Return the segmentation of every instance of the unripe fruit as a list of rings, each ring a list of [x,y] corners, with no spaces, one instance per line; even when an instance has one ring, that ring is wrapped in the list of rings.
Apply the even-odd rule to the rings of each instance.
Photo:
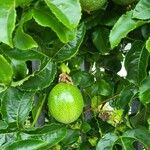
[[[83,10],[89,12],[97,10],[103,7],[104,5],[105,3],[106,5],[107,0],[80,0],[81,6]]]
[[[56,85],[51,91],[48,98],[48,107],[51,114],[56,120],[62,123],[68,124],[69,123],[73,122],[78,119],[81,114],[83,110],[83,98],[79,89],[75,86],[70,84],[64,83],[60,83]]]

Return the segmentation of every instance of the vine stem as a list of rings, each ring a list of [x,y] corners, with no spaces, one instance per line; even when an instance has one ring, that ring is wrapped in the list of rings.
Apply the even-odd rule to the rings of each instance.
[[[37,111],[36,115],[31,126],[32,127],[34,127],[41,113],[44,103],[46,99],[46,94],[42,95],[44,96],[42,100],[41,104]]]

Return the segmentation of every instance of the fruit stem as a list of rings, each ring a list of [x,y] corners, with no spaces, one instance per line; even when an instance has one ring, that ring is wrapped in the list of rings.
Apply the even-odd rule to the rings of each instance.
[[[67,74],[65,73],[63,73],[59,75],[59,82],[70,83],[68,84],[73,84],[72,78]]]
[[[63,63],[60,65],[60,69],[62,73],[64,73],[69,74],[70,72],[70,70],[67,64]]]
[[[37,111],[36,115],[31,126],[32,127],[34,127],[41,113],[44,103],[46,99],[46,93],[45,95],[44,93],[43,98],[41,102],[41,104]]]

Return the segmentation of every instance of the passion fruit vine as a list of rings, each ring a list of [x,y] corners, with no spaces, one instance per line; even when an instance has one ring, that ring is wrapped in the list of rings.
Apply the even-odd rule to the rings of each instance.
[[[78,119],[81,114],[83,110],[84,103],[83,102],[83,98],[79,89],[75,86],[69,83],[65,83],[61,82],[57,84],[51,91],[48,98],[48,107],[51,114],[56,120],[62,123],[67,124],[71,123]]]

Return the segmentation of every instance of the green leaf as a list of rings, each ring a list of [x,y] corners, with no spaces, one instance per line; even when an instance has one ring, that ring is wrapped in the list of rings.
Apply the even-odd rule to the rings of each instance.
[[[111,95],[113,91],[112,87],[109,82],[106,81],[102,79],[98,81],[98,91],[100,95],[107,96]]]
[[[148,128],[148,124],[147,120],[150,115],[150,111],[149,106],[146,106],[144,107],[138,111],[138,113],[134,115],[130,116],[129,120],[130,118],[130,124],[131,124],[133,128]]]
[[[46,144],[42,141],[40,140],[30,139],[28,140],[17,141],[11,144],[10,144],[3,148],[3,150],[10,150],[10,149],[14,150],[12,149],[17,150],[28,150],[26,149],[34,150],[32,149],[37,150]]]
[[[112,150],[115,144],[118,144],[122,146],[122,149],[131,150],[133,150],[134,149],[133,144],[135,141],[139,141],[140,142],[144,145],[147,150],[149,149],[150,145],[150,139],[149,141],[150,136],[150,132],[146,130],[138,129],[132,129],[134,130],[129,130],[125,132],[122,136],[119,137],[113,133],[108,133],[102,137],[98,143],[96,149],[99,150]]]
[[[99,51],[101,54],[105,54],[109,52],[110,51],[109,36],[109,30],[106,28],[99,28],[99,29],[93,32],[92,37],[93,42],[95,46]]]
[[[0,147],[1,149],[3,145],[4,146],[8,144],[12,143],[17,140],[17,132],[9,132],[8,130],[5,132],[0,132]]]
[[[8,125],[5,121],[0,120],[0,130],[7,129]]]
[[[126,87],[121,91],[118,101],[117,99],[117,103],[116,103],[118,108],[125,108],[133,98],[136,93],[135,90],[136,90],[135,87],[134,87],[131,85],[130,85]]]
[[[26,63],[27,62],[17,60],[15,59],[11,59],[12,69],[13,67],[14,76],[13,77],[15,81],[17,81],[26,77],[28,70]]]
[[[145,23],[147,22],[145,22],[140,20],[136,20],[132,19],[133,12],[131,11],[129,12],[128,12],[120,17],[113,27],[110,33],[110,37],[109,38],[111,46],[111,48],[114,48],[115,47],[120,43],[121,39],[126,37],[129,32],[144,24]]]
[[[76,32],[76,30],[71,30],[66,27],[60,22],[55,17],[51,12],[51,11],[43,7],[39,7],[41,8],[37,8],[33,9],[33,17],[38,24],[45,27],[49,27],[56,33],[60,40],[64,43],[66,43],[75,38]]]
[[[11,49],[3,45],[0,47],[0,51],[4,54],[11,58],[22,61],[34,60],[38,60],[45,61],[43,60],[48,59],[48,57],[42,53],[39,52],[35,50],[25,51],[24,51],[17,49]]]
[[[140,101],[144,104],[146,104],[150,103],[150,85],[149,87],[150,83],[150,76],[148,76],[142,83],[139,89],[139,97]]]
[[[146,48],[150,53],[150,36],[149,38],[146,42]]]
[[[78,130],[74,130],[76,129],[72,130],[74,129],[69,129],[68,128],[67,133],[63,140],[62,141],[63,144],[65,145],[69,145],[75,142],[79,139],[80,133],[80,131]]]
[[[0,83],[8,84],[11,80],[13,75],[13,71],[12,67],[5,58],[1,55],[0,56]]]
[[[19,87],[21,90],[30,91],[36,91],[41,90],[47,87],[51,84],[55,77],[55,75],[57,70],[56,69],[56,65],[50,61],[46,63],[41,70],[36,72],[31,76],[30,76],[28,80],[27,80]]]
[[[150,36],[150,23],[148,23],[144,25],[141,27],[141,33],[145,40],[146,39],[147,40]]]
[[[89,132],[92,128],[89,123],[85,122],[83,122],[81,128],[83,133],[85,133]]]
[[[84,71],[75,71],[77,72],[72,72],[72,75],[71,75],[73,82],[75,85],[80,87],[85,88],[93,84],[94,80],[94,78],[91,74]]]
[[[22,7],[30,5],[30,2],[33,0],[15,0],[15,3],[16,7],[21,6]]]
[[[80,28],[78,29],[76,37],[71,41],[63,46],[62,48],[57,51],[59,52],[55,52],[57,53],[53,56],[53,60],[54,59],[58,62],[62,62],[72,58],[72,57],[76,55],[82,42],[83,42],[83,40],[85,33],[85,28],[84,24],[82,24],[78,27]]]
[[[146,130],[138,129],[135,129],[127,131],[123,134],[123,137],[129,138],[133,139],[132,138],[136,140],[134,141],[139,141],[140,142],[144,145],[147,150],[150,148],[150,139],[149,141],[150,137],[150,132]]]
[[[66,135],[67,131],[66,128],[63,127],[59,125],[55,124],[51,124],[51,125],[44,126],[40,128],[25,131],[26,132],[21,132],[20,135],[21,139],[24,140],[30,139],[31,141],[31,139],[38,140],[42,141],[44,143],[43,146],[40,147],[43,149],[47,149],[53,146],[62,140],[63,140]]]
[[[32,19],[32,14],[30,10],[29,12],[25,13],[25,14],[22,18],[19,24],[19,27],[17,28],[13,41],[14,39],[14,44],[16,48],[23,50],[27,50],[35,47],[38,47],[37,43],[34,41],[32,37],[24,32],[23,27],[24,23]]]
[[[11,47],[13,47],[12,40],[12,34],[14,30],[15,26],[16,18],[15,3],[15,0],[7,0],[7,2],[6,2],[2,0],[0,2],[0,34],[1,32],[0,37],[0,41],[10,46]]]
[[[4,120],[8,123],[11,123],[16,122],[18,126],[19,125],[22,125],[27,118],[31,110],[34,97],[34,93],[27,92],[23,92],[15,88],[8,88],[3,95],[2,100],[1,112]]]
[[[134,150],[135,149],[133,145],[133,144],[135,140],[136,139],[124,137],[120,137],[118,141],[116,142],[120,145],[121,145],[123,150]]]
[[[111,84],[103,79],[102,79],[98,81],[93,84],[89,87],[87,89],[88,93],[92,96],[96,96],[100,95],[105,96],[110,96],[112,94],[113,90]]]
[[[57,17],[59,21],[63,23],[64,25],[70,29],[76,28],[80,20],[81,16],[81,9],[80,5],[79,0],[72,0],[74,1],[66,0],[52,0],[54,1],[49,0],[45,0],[46,3],[51,10],[53,14]]]
[[[138,85],[145,79],[147,75],[147,71],[146,71],[147,69],[149,54],[147,50],[145,48],[143,44],[143,42],[139,41],[135,41],[132,46],[128,53],[127,54],[125,58],[125,67],[127,71],[127,79],[134,83]]]
[[[37,43],[35,42],[31,36],[27,34],[23,31],[23,27],[21,26],[19,26],[16,31],[14,39],[14,43],[15,47],[22,50],[26,50],[36,47],[38,47]]]
[[[117,141],[118,137],[113,133],[109,133],[105,135],[104,134],[104,138],[103,136],[102,138],[98,143],[96,147],[96,150],[112,150],[115,142]]]
[[[136,6],[133,12],[133,18],[141,19],[145,20],[143,19],[150,19],[150,1],[148,0],[140,0]]]

